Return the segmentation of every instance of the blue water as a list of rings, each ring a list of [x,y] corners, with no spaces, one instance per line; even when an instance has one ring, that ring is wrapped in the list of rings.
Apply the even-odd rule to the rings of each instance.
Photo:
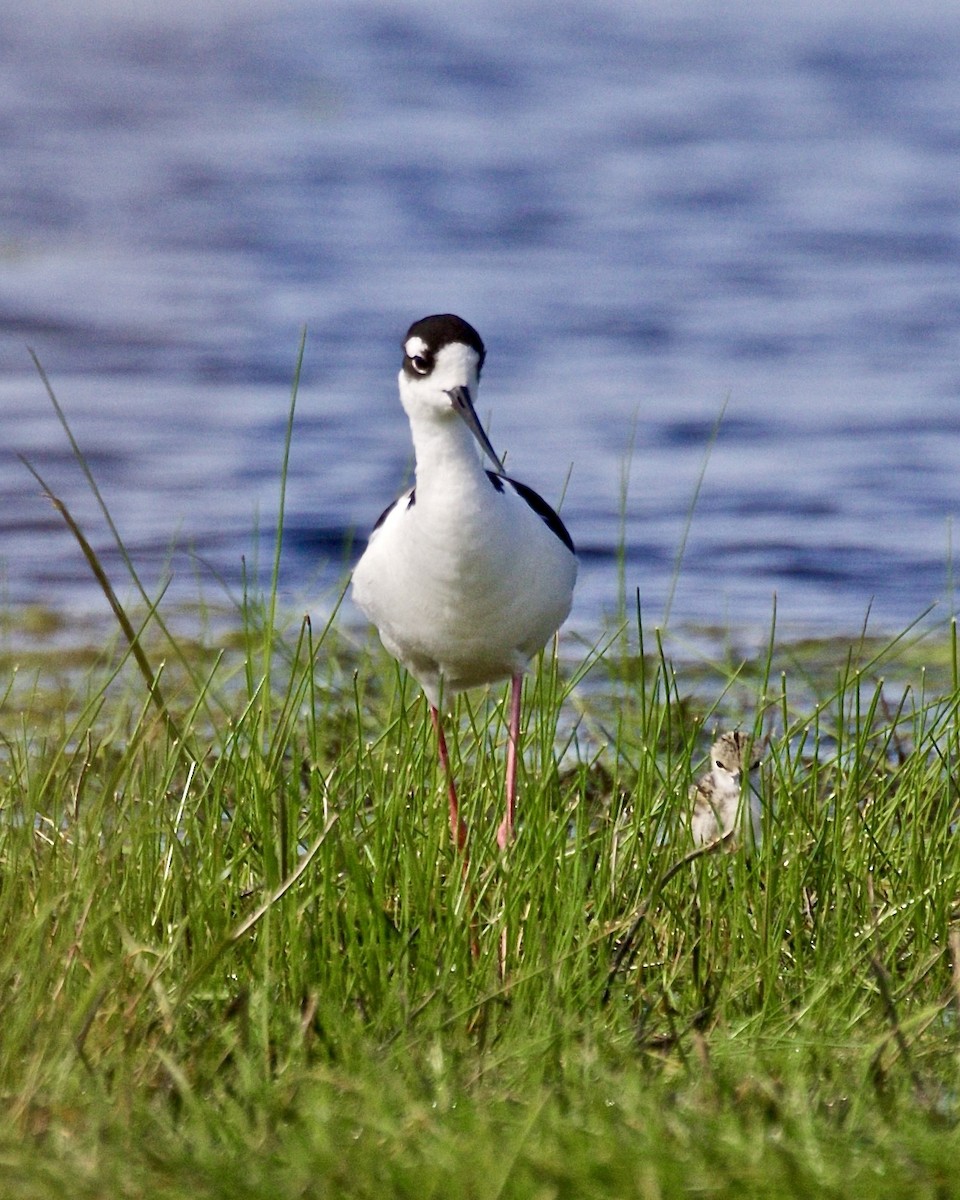
[[[168,600],[217,597],[270,557],[286,414],[300,328],[308,333],[291,462],[283,575],[284,601],[321,614],[372,521],[406,481],[412,456],[395,385],[400,339],[411,321],[429,312],[455,310],[478,327],[489,347],[479,408],[512,472],[557,502],[583,556],[573,623],[588,631],[617,606],[621,543],[627,596],[639,589],[647,620],[689,624],[746,632],[768,627],[775,594],[781,629],[850,633],[863,623],[897,631],[933,602],[952,613],[952,523],[960,498],[960,8],[852,3],[683,5],[672,0],[526,3],[503,0],[255,4],[174,0],[136,6],[40,0],[0,11],[0,582],[5,600],[84,612],[104,607],[76,546],[17,458],[23,453],[69,505],[103,554],[111,544],[26,349],[39,355],[137,565],[155,589],[171,573]],[[695,496],[682,570],[674,569]]]

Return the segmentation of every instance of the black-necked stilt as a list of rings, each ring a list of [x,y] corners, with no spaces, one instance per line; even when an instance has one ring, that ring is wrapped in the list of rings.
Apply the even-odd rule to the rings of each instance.
[[[695,845],[704,845],[737,830],[732,840],[736,845],[740,834],[748,845],[759,843],[761,831],[761,812],[758,798],[748,787],[746,796],[742,791],[742,778],[758,766],[761,760],[753,757],[750,739],[743,732],[735,731],[720,736],[711,747],[711,769],[691,789],[690,797],[693,803],[691,830]]]
[[[420,682],[429,702],[448,789],[451,831],[457,847],[464,849],[467,831],[460,815],[440,714],[440,702],[459,690],[511,678],[511,695],[506,780],[506,812],[496,837],[502,849],[513,838],[522,677],[527,661],[544,646],[569,614],[577,569],[573,543],[559,516],[535,491],[503,474],[503,467],[477,417],[474,405],[486,350],[477,332],[459,316],[445,314],[426,317],[412,324],[404,340],[399,383],[400,398],[410,422],[416,458],[415,486],[393,503],[378,520],[353,575],[353,598],[378,629],[384,646]],[[485,471],[473,438],[497,467]]]

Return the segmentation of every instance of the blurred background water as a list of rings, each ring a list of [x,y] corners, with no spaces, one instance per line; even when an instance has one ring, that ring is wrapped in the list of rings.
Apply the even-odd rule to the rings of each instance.
[[[561,508],[583,558],[573,622],[588,632],[639,588],[647,621],[659,623],[673,591],[671,622],[748,633],[768,627],[775,593],[782,631],[856,633],[869,610],[873,628],[899,631],[933,601],[952,613],[952,520],[960,494],[960,7],[941,4],[711,4],[505,0],[244,3],[198,0],[130,5],[37,0],[0,10],[0,566],[6,606],[37,604],[78,614],[105,607],[74,542],[16,456],[25,455],[72,508],[119,582],[124,574],[26,349],[41,359],[136,564],[155,589],[170,575],[169,602],[222,595],[271,556],[285,423],[301,326],[308,334],[291,461],[282,579],[284,602],[321,615],[373,520],[406,482],[412,454],[395,384],[400,341],[410,321],[432,311],[456,311],[478,327],[489,348],[479,409],[512,470]],[[674,567],[695,498],[682,570]]]

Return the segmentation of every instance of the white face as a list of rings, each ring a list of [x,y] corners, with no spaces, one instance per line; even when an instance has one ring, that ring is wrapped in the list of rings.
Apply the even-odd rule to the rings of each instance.
[[[740,785],[740,770],[731,767],[723,762],[715,759],[712,765],[712,775],[718,789],[728,793],[739,793]]]
[[[424,374],[429,373],[429,358],[423,357],[429,353],[427,343],[420,337],[415,336],[408,339],[404,345],[404,353],[413,363],[417,370]]]
[[[400,391],[406,408],[411,404],[444,410],[450,407],[450,392],[456,388],[467,388],[472,401],[476,396],[479,380],[478,372],[479,356],[474,348],[458,342],[447,344],[434,353],[419,336],[411,336],[404,344],[405,362],[399,374]]]
[[[477,417],[474,405],[479,383],[481,356],[475,348],[460,342],[449,342],[435,352],[417,335],[412,335],[404,343],[405,358],[398,377],[401,402],[412,423],[428,422],[432,425],[444,426],[448,421],[461,419],[499,472],[503,470],[502,464]]]

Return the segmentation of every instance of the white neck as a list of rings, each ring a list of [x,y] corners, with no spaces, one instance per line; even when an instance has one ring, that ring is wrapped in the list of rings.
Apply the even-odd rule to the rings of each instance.
[[[446,489],[470,486],[481,480],[488,486],[476,441],[467,426],[452,409],[448,415],[419,415],[410,421],[416,460],[416,473],[418,492],[436,486]]]
[[[429,399],[409,388],[401,371],[399,382],[403,406],[408,415],[415,452],[418,498],[436,488],[448,493],[472,489],[482,481],[484,487],[488,486],[478,444],[472,432],[453,407],[445,393],[437,392]]]
[[[716,769],[712,772],[715,794],[721,795],[725,798],[734,798],[740,795],[740,779],[739,775],[733,776],[725,772],[717,771]]]

